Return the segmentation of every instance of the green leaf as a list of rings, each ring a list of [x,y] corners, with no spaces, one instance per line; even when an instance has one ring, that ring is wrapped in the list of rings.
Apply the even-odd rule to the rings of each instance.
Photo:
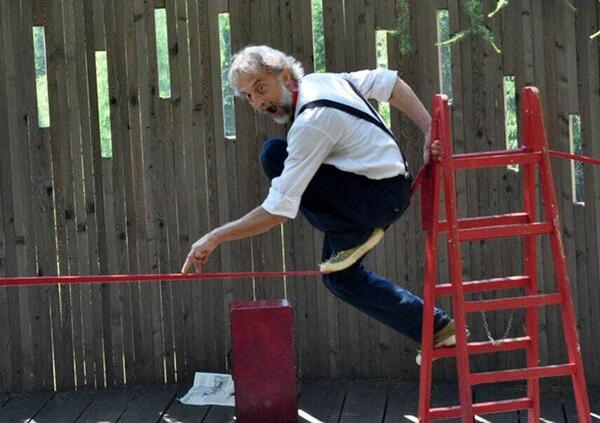
[[[568,7],[574,12],[576,12],[577,9],[576,8],[571,2],[570,0],[562,0],[564,4]]]
[[[509,4],[509,0],[498,0],[495,10],[487,15],[489,19],[495,16],[498,12]]]

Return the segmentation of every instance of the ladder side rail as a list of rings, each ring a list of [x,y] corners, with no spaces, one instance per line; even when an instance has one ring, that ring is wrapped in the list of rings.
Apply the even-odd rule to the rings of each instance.
[[[524,91],[524,99],[528,107],[526,117],[530,122],[533,129],[533,141],[541,144],[542,158],[540,165],[540,182],[542,191],[544,212],[549,222],[554,226],[550,236],[550,242],[557,288],[563,297],[563,301],[560,306],[563,320],[563,326],[569,361],[575,364],[576,369],[572,376],[574,390],[577,409],[580,421],[590,421],[590,408],[585,379],[585,374],[580,351],[580,346],[575,317],[575,311],[572,298],[568,273],[560,229],[560,224],[557,209],[557,202],[546,138],[543,122],[539,97],[537,89],[528,86]]]
[[[537,220],[536,184],[536,164],[524,164],[523,168],[522,179],[523,186],[522,191],[523,208],[528,217],[528,223],[532,223]],[[529,235],[524,238],[523,264],[524,272],[528,277],[529,283],[525,290],[525,295],[536,295],[538,291],[537,268],[537,239],[535,235]],[[530,344],[526,354],[526,362],[528,368],[539,366],[540,347],[539,332],[539,310],[535,308],[527,308],[525,322],[527,335],[530,339]],[[529,103],[525,99],[522,106],[523,114],[523,146],[530,151],[541,151],[535,132],[528,114]],[[528,411],[528,421],[540,421],[540,378],[527,379],[527,395],[532,401],[532,406]]]
[[[436,297],[435,292],[438,269],[438,228],[440,205],[440,166],[436,163],[432,163],[427,166],[421,191],[421,202],[422,226],[426,232],[425,255],[424,296],[423,294],[424,305],[421,340],[421,359],[418,412],[419,421],[428,423],[432,420],[430,412],[431,404],[433,353],[434,311]],[[439,110],[435,111],[435,97],[432,106],[432,123],[431,140],[440,139],[440,121]]]
[[[466,318],[463,287],[461,245],[458,234],[458,218],[455,179],[455,171],[452,158],[453,151],[452,147],[450,118],[448,112],[448,100],[446,96],[436,97],[436,107],[439,107],[441,112],[440,117],[441,141],[444,157],[442,164],[444,184],[444,193],[446,216],[449,230],[448,235],[448,256],[450,279],[453,289],[452,302],[454,318],[456,325],[456,357],[459,391],[459,396],[461,407],[461,418],[463,422],[473,422],[474,415],[472,403],[472,390],[470,382],[469,358],[467,346],[466,327]]]

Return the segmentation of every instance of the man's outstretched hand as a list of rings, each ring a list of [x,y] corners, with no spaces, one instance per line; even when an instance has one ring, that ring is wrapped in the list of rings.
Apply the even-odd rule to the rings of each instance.
[[[197,273],[201,272],[202,265],[204,264],[209,256],[219,244],[215,238],[210,232],[198,240],[192,245],[181,270],[181,273],[187,273],[193,265]]]

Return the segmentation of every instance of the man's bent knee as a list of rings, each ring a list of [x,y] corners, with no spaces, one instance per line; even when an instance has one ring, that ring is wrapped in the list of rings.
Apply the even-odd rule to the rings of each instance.
[[[285,140],[276,138],[266,140],[262,147],[260,155],[260,163],[268,178],[272,179],[279,176],[283,172],[284,164],[287,154],[287,143]]]

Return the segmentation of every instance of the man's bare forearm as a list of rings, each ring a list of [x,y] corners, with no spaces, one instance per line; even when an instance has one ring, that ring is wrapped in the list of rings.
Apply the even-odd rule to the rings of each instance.
[[[227,241],[242,239],[254,236],[265,232],[277,225],[288,221],[286,217],[271,214],[263,208],[259,206],[239,219],[228,223],[211,231],[211,235],[215,237],[215,240],[219,243]]]
[[[429,132],[431,124],[431,118],[428,111],[409,85],[405,83],[402,79],[397,78],[389,102],[392,106],[399,110],[415,123],[425,135]]]

